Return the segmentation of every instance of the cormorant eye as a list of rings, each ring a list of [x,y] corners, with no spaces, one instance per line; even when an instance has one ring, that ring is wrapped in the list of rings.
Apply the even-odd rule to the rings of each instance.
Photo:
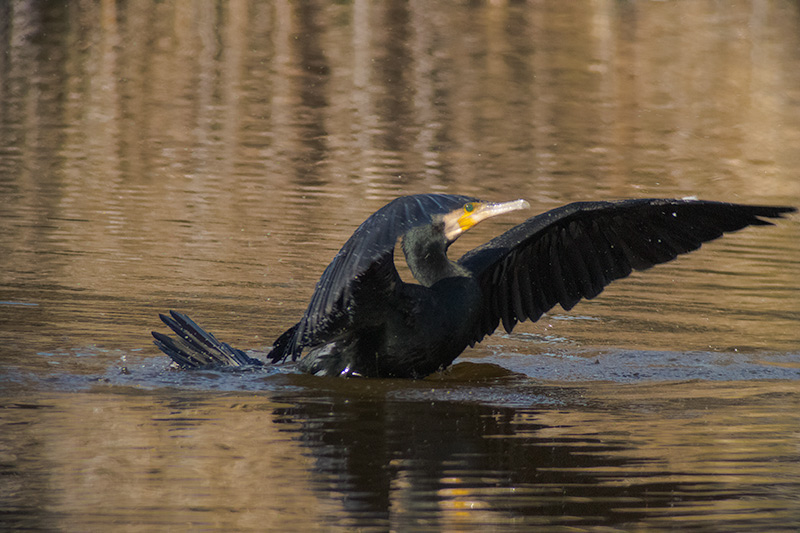
[[[469,213],[473,211],[474,209],[474,204],[470,202],[464,205],[464,211],[467,213]]]

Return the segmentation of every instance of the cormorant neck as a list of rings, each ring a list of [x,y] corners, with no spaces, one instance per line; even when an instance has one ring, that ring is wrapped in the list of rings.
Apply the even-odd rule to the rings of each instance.
[[[447,257],[447,249],[449,245],[444,236],[440,225],[433,224],[415,227],[403,236],[402,246],[406,261],[415,279],[424,286],[430,287],[441,279],[460,276],[469,276],[468,271]]]

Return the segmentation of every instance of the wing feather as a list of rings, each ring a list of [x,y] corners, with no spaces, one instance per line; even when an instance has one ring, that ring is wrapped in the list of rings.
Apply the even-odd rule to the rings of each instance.
[[[316,286],[305,314],[285,342],[277,343],[269,357],[276,362],[288,358],[297,359],[305,346],[321,342],[352,326],[357,320],[348,309],[369,309],[369,305],[358,305],[360,293],[368,301],[381,301],[381,295],[390,293],[399,278],[393,262],[393,252],[398,239],[412,228],[432,222],[434,216],[444,214],[477,199],[468,196],[437,194],[424,194],[400,197],[387,204],[364,221],[355,231],[326,268]]]
[[[694,200],[636,199],[613,202],[580,202],[567,205],[531,218],[485,244],[465,254],[458,262],[477,277],[484,301],[473,342],[477,342],[495,330],[500,322],[509,333],[518,321],[537,319],[558,303],[567,311],[582,299],[593,299],[612,281],[628,276],[634,270],[644,270],[696,249],[703,243],[751,225],[772,225],[764,218],[778,218],[796,210],[790,207],[756,206]]]

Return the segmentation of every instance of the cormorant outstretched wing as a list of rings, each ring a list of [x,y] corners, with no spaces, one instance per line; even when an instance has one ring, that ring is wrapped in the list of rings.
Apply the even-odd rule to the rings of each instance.
[[[492,333],[501,322],[509,333],[518,321],[535,320],[558,303],[567,311],[582,298],[590,299],[596,296],[612,281],[628,276],[632,270],[643,270],[674,259],[677,255],[697,249],[702,243],[751,225],[772,225],[759,217],[774,218],[796,210],[789,207],[753,206],[694,200],[635,199],[612,202],[581,202],[569,204],[531,218],[461,257],[458,262],[477,277],[482,291],[483,305],[473,343]]]
[[[381,301],[381,290],[388,296],[393,287],[392,282],[399,278],[393,262],[393,251],[398,239],[415,226],[432,223],[432,216],[445,214],[469,202],[478,200],[469,196],[438,194],[423,194],[400,197],[392,201],[373,214],[362,223],[339,251],[325,270],[317,284],[306,312],[298,324],[279,338],[268,357],[275,362],[289,358],[296,360],[303,348],[351,326],[354,318],[349,310],[361,308],[356,301],[362,288],[371,301]]]

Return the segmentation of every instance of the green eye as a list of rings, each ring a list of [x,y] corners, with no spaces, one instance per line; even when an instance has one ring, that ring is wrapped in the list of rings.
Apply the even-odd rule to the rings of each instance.
[[[474,204],[472,203],[468,203],[464,205],[464,211],[467,213],[469,213],[473,211],[474,209]]]

